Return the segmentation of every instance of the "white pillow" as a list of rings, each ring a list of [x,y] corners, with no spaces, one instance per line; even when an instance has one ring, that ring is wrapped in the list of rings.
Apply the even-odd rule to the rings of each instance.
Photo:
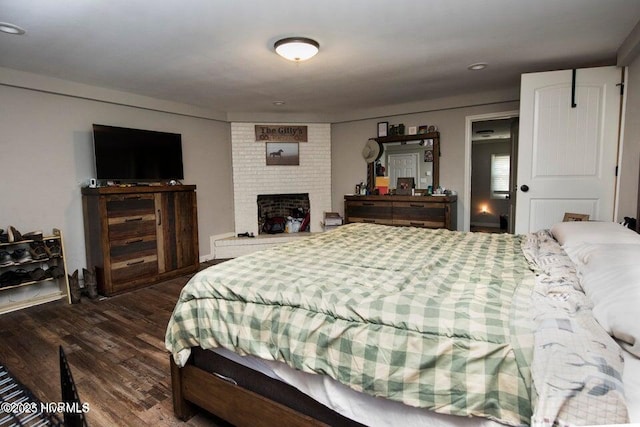
[[[577,266],[584,291],[594,304],[593,315],[598,322],[610,335],[619,340],[624,348],[640,358],[640,322],[638,318],[640,307],[640,245],[632,244],[621,244],[613,245],[593,245],[582,253],[581,263]]]
[[[581,243],[605,244],[610,243],[629,243],[640,244],[640,235],[628,228],[614,222],[584,221],[569,221],[554,224],[550,230],[555,239],[564,247],[570,246]]]

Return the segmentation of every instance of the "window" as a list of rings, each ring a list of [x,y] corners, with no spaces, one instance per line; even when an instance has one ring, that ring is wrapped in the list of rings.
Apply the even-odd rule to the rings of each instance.
[[[509,192],[510,161],[510,154],[492,154],[491,159],[491,197],[495,199],[504,199],[508,198]]]

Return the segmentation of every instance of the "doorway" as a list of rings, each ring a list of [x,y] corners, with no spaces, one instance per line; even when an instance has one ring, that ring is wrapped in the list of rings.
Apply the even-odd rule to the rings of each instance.
[[[414,178],[414,182],[418,185],[418,160],[419,158],[417,153],[397,153],[393,154],[388,154],[387,158],[389,182],[390,182],[390,186],[395,188],[398,177],[410,177]]]
[[[512,111],[467,117],[465,160],[465,182],[463,231],[472,231],[514,233],[515,203],[514,181],[516,176],[515,169],[517,164],[518,112]]]

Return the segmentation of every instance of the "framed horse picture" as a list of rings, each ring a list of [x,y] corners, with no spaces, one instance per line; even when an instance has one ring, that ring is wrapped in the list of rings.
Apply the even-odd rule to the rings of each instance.
[[[280,143],[266,142],[266,166],[283,165],[299,165],[299,143],[293,142]]]

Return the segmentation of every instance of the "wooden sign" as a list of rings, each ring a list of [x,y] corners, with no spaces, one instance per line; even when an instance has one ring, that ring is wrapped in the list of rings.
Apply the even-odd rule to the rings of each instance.
[[[276,125],[255,125],[255,133],[256,141],[261,142],[307,142],[307,126]]]

